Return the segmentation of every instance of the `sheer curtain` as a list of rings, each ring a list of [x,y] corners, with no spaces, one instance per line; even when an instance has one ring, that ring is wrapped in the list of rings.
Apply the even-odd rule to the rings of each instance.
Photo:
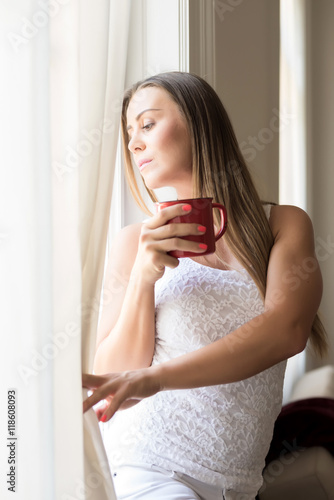
[[[49,54],[48,30],[28,26],[36,12],[37,2],[22,0],[14,3],[9,1],[0,2],[1,43],[0,48],[2,70],[0,99],[1,104],[0,123],[1,151],[0,184],[0,293],[1,314],[0,381],[1,392],[0,433],[1,437],[0,464],[1,477],[0,486],[0,498],[9,498],[12,493],[17,500],[54,498],[53,454],[54,450],[52,386],[55,347],[50,336],[53,329],[52,264],[52,221],[50,149],[48,69]],[[8,391],[14,391],[15,400],[11,400],[13,424],[9,426]],[[6,448],[12,442],[12,449]]]
[[[1,472],[11,473],[18,499],[30,500],[111,499],[115,497],[97,421],[93,409],[82,419],[81,372],[91,371],[100,298],[118,132],[121,98],[124,86],[130,1],[102,0],[97,5],[87,0],[45,2],[32,0],[19,0],[14,3],[8,0],[1,3],[0,10],[2,40],[1,53],[6,69],[1,91],[1,138],[5,137],[1,170],[1,212],[0,231],[2,328],[1,363],[1,406],[7,408],[8,390],[14,390],[16,399],[15,435],[11,435],[16,461],[11,470],[7,451],[1,453]],[[1,434],[4,450],[8,434],[6,411],[1,413]],[[0,491],[6,493],[11,483],[1,482]]]

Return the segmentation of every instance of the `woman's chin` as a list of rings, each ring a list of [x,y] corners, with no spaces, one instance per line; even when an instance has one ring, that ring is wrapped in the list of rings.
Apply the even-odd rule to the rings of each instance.
[[[147,178],[145,179],[143,175],[143,179],[147,188],[151,190],[161,189],[162,188],[167,187],[167,184],[160,182],[156,180]]]

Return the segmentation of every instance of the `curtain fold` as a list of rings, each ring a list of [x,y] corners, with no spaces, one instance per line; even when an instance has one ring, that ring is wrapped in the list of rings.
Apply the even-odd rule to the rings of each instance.
[[[80,164],[77,159],[76,152],[79,134],[79,100],[78,96],[79,76],[78,54],[79,50],[78,36],[80,28],[79,23],[79,2],[71,2],[60,8],[56,16],[50,19],[50,72],[49,76],[50,94],[50,127],[51,149],[53,229],[53,328],[54,342],[58,331],[63,333],[63,347],[55,358],[54,363],[53,385],[54,419],[53,435],[54,443],[54,494],[56,499],[66,500],[77,497],[85,499],[83,491],[84,478],[83,437],[83,426],[80,414],[81,396],[80,384],[81,368],[81,323],[80,310],[82,282],[80,257],[79,208],[79,193],[78,188]]]
[[[1,391],[0,434],[5,452],[1,454],[0,468],[3,473],[0,489],[0,498],[10,496],[11,480],[17,500],[114,500],[115,496],[98,422],[93,409],[83,417],[81,379],[82,371],[92,371],[96,332],[100,300],[122,95],[124,86],[130,1],[102,0],[96,4],[87,0],[45,2],[40,0],[4,0],[0,6],[0,24],[2,39],[0,53],[5,69],[1,84],[1,116],[2,159],[0,173],[0,290],[2,342],[0,351]],[[8,390],[15,394],[15,427],[8,428]],[[9,442],[16,460],[10,468],[6,446]]]
[[[100,54],[101,47],[87,46],[87,54],[83,54],[85,46],[85,30],[82,34],[81,47],[81,56],[91,63],[81,65],[81,79],[83,83],[80,87],[83,109],[90,102],[90,110],[94,115],[91,120],[80,115],[83,131],[85,127],[89,130],[85,135],[95,147],[90,155],[83,159],[80,175],[80,225],[83,283],[83,293],[82,300],[85,307],[83,311],[83,349],[82,356],[83,370],[91,371],[95,348],[95,334],[98,317],[104,267],[104,261],[110,214],[110,208],[117,148],[122,97],[124,91],[127,54],[128,32],[130,16],[130,0],[121,2],[110,0],[110,11],[105,28],[105,36],[99,35],[106,41],[105,54]],[[95,9],[89,2],[81,14],[90,25]],[[93,101],[97,83],[100,87],[102,102]],[[100,75],[105,72],[103,81],[96,81],[96,78],[89,78],[90,74]],[[102,17],[96,20],[96,26],[101,30]]]
[[[130,6],[130,1],[103,0],[97,5],[87,0],[68,3],[51,22],[52,67],[51,72],[51,133],[53,141],[52,155],[54,207],[55,252],[54,261],[55,305],[57,324],[54,329],[58,330],[65,324],[79,329],[82,335],[74,335],[61,360],[57,359],[55,370],[55,420],[59,426],[55,431],[56,497],[64,500],[74,498],[106,500],[113,500],[115,496],[99,427],[95,414],[92,410],[82,418],[82,397],[86,397],[86,390],[77,392],[81,384],[81,372],[92,372],[103,275],[120,115],[120,105],[124,88]],[[63,410],[71,407],[71,417]],[[71,471],[66,482],[69,462]]]
[[[82,103],[81,109],[85,109],[86,113],[80,115],[80,129],[85,136],[87,151],[93,151],[83,159],[80,171],[79,189],[80,197],[80,225],[82,276],[82,372],[92,372],[96,338],[96,331],[100,307],[105,256],[110,214],[110,208],[117,148],[122,97],[124,90],[127,54],[128,32],[130,17],[130,0],[121,1],[111,0],[105,6],[109,5],[110,13],[106,17],[89,2],[81,4],[80,23],[82,28],[80,39],[81,52],[80,57],[80,99]],[[115,498],[110,480],[108,464],[96,418],[92,410],[84,418],[85,479],[87,485],[99,500]],[[96,25],[95,40],[87,41],[87,32],[92,23]],[[105,33],[100,33],[103,25]],[[105,47],[100,43],[105,40]],[[92,485],[88,482],[93,478]],[[93,98],[97,94],[98,100]]]

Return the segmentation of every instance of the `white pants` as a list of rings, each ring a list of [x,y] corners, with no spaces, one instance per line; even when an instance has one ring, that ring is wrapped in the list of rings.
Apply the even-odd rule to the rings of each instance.
[[[122,466],[113,472],[113,479],[116,495],[118,500],[221,500],[254,500],[254,496],[236,492],[228,491],[224,492],[221,487],[212,485],[199,481],[179,472],[170,471],[154,466],[150,468],[133,466]]]

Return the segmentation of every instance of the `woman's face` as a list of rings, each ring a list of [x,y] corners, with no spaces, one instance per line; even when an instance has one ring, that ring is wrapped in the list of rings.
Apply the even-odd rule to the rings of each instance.
[[[176,104],[165,90],[157,87],[148,87],[138,90],[130,101],[127,112],[127,126],[130,139],[128,147],[132,154],[135,162],[148,188],[155,189],[168,186],[176,189],[179,199],[191,197],[192,189],[192,158],[191,143],[187,125]]]

